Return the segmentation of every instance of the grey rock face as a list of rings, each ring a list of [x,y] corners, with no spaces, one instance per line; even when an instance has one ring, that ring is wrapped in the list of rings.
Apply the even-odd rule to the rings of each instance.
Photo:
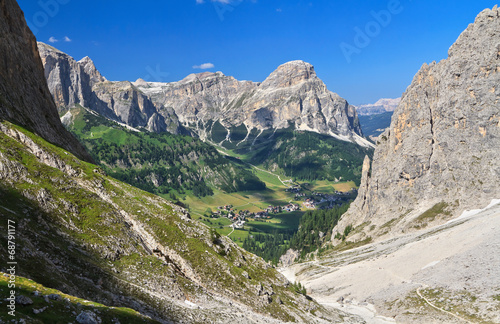
[[[53,100],[45,79],[42,65],[37,47],[36,39],[27,26],[22,12],[15,0],[0,0],[0,7],[0,119],[4,119],[32,130],[47,140],[73,153],[80,158],[88,161],[92,161],[90,156],[76,139],[67,132],[61,123]]]
[[[23,295],[20,295],[15,298],[16,303],[23,306],[32,305],[33,303],[33,302],[30,298]]]
[[[144,127],[151,131],[158,132],[163,132],[167,131],[176,134],[180,132],[178,119],[172,109],[165,109],[162,115],[157,114],[157,108],[153,102],[130,82],[109,82],[99,72],[90,58],[86,57],[79,61],[49,45],[39,42],[38,46],[45,69],[45,75],[51,92],[60,111],[63,112],[77,104],[95,111],[113,120],[135,127]]]
[[[398,219],[399,231],[411,227],[415,219],[431,207],[442,202],[446,204],[445,213],[449,216],[459,215],[463,210],[481,208],[489,204],[491,200],[500,198],[500,86],[500,9],[494,8],[480,13],[473,24],[466,29],[450,49],[448,58],[438,63],[424,64],[404,94],[401,102],[393,115],[390,129],[380,136],[371,167],[366,162],[361,186],[358,197],[334,231],[342,231],[348,224],[359,225],[368,221],[377,226],[393,219]],[[377,236],[377,232],[366,234]]]
[[[317,76],[312,65],[301,61],[293,61],[282,65],[263,82],[239,81],[220,72],[192,74],[180,81],[171,83],[149,82],[139,79],[135,82],[109,82],[97,71],[91,60],[87,57],[78,62],[69,56],[46,44],[38,43],[45,67],[45,73],[51,91],[58,106],[63,110],[76,104],[89,108],[109,118],[134,127],[143,127],[156,132],[168,131],[172,133],[181,133],[183,127],[191,129],[204,139],[208,137],[212,123],[218,121],[226,128],[245,125],[248,131],[254,129],[261,130],[286,128],[292,126],[299,129],[337,136],[344,140],[353,140],[366,146],[371,144],[362,139],[362,133],[355,107],[336,94],[328,90],[326,86]]]
[[[102,323],[102,321],[94,312],[90,311],[82,311],[76,318],[76,322],[82,324],[98,324]]]
[[[328,91],[327,87],[317,76],[312,65],[302,61],[292,61],[282,65],[262,83],[237,80],[220,72],[212,73],[208,72],[190,75],[181,81],[172,83],[146,83],[142,80],[133,84],[151,97],[153,101],[167,107],[173,108],[184,126],[196,128],[203,139],[209,121],[218,121],[226,127],[245,125],[249,129],[261,130],[286,128],[293,125],[298,129],[336,136],[341,136],[345,139],[362,136],[361,130],[355,108],[335,93]]]
[[[38,43],[39,52],[44,66],[46,79],[50,90],[59,109],[61,110],[65,107],[72,106],[78,103],[84,106],[89,106],[92,102],[92,88],[95,83],[107,81],[98,71],[90,58],[86,57],[78,62],[73,59],[66,54],[50,46],[43,43]]]

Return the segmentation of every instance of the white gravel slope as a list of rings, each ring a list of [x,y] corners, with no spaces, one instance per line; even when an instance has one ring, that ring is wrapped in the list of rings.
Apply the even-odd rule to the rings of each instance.
[[[487,321],[500,324],[500,201],[494,201],[487,209],[465,214],[456,220],[440,226],[340,253],[333,253],[321,260],[295,265],[281,271],[291,281],[297,280],[306,286],[310,295],[324,305],[334,307],[361,316],[369,323],[473,323]],[[339,302],[341,297],[346,300]]]

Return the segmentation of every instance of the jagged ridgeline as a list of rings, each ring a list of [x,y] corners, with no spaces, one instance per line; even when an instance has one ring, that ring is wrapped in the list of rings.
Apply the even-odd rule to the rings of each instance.
[[[78,105],[66,113],[63,120],[68,128],[86,147],[95,159],[105,170],[109,175],[147,191],[158,194],[170,194],[174,197],[174,191],[179,194],[183,194],[187,191],[191,191],[193,195],[200,197],[213,194],[212,187],[227,192],[261,190],[265,190],[265,184],[258,179],[249,169],[235,163],[221,155],[214,147],[196,138],[168,133],[156,133],[145,130],[141,131],[120,125]]]

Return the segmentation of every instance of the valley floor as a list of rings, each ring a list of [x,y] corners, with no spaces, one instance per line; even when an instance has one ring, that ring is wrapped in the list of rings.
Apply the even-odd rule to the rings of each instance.
[[[331,251],[314,261],[294,265],[280,271],[291,281],[299,281],[306,286],[308,294],[324,305],[336,308],[363,317],[367,323],[500,323],[500,240],[500,200],[495,200],[485,210],[465,213],[460,217],[440,226],[378,242],[343,252]]]

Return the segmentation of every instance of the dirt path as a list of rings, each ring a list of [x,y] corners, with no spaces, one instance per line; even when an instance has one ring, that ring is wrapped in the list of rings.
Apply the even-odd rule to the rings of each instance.
[[[288,186],[287,183],[290,183],[294,181],[292,179],[286,180],[282,180],[280,176],[281,175],[277,175],[271,172],[257,167],[257,166],[250,164],[249,165],[258,170],[264,172],[268,173],[278,178],[281,183],[285,186]]]
[[[445,313],[454,317],[467,323],[473,324],[473,322],[471,322],[457,315],[443,309],[436,306],[432,303],[420,293],[420,290],[423,288],[427,288],[427,285],[423,285],[422,283],[422,287],[419,287],[416,292],[417,292],[417,295],[422,299],[430,306],[437,310]]]

